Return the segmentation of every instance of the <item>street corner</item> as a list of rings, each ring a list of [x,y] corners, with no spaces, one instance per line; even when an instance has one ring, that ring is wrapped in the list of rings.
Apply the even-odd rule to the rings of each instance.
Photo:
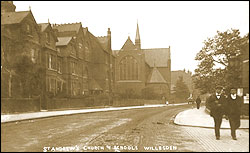
[[[212,128],[213,126],[213,120],[205,111],[205,107],[201,107],[200,109],[193,108],[183,111],[179,113],[175,116],[174,123],[178,125],[190,126],[199,127],[203,127]]]

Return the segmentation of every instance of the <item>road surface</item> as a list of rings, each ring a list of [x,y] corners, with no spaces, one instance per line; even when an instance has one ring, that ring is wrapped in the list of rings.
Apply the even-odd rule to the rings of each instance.
[[[194,128],[192,127],[178,126],[173,123],[174,116],[178,114],[178,113],[191,107],[190,105],[182,105],[178,106],[171,106],[152,108],[148,108],[114,111],[104,112],[100,112],[62,116],[48,118],[1,124],[1,151],[28,152],[32,151],[36,152],[47,151],[57,151],[104,152],[116,152],[134,152],[141,151],[145,152],[149,151],[166,152],[170,151],[171,152],[209,151],[209,147],[205,147],[199,144],[200,140],[195,136],[197,132],[190,132],[189,128]]]

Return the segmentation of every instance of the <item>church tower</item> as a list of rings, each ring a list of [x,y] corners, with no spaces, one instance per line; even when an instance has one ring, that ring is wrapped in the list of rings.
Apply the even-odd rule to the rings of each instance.
[[[138,20],[137,23],[137,27],[135,41],[135,45],[137,49],[141,49],[141,43],[139,31]]]
[[[13,3],[13,1],[1,1],[1,13],[8,12],[15,12],[16,7]]]

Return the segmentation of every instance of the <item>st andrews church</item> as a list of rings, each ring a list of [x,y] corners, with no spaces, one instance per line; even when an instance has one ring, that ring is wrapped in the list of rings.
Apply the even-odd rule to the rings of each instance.
[[[170,95],[171,79],[171,63],[170,48],[161,48],[141,49],[141,42],[138,22],[137,24],[136,35],[135,39],[135,43],[133,43],[129,36],[124,44],[120,50],[113,50],[113,54],[114,54],[116,58],[115,73],[116,88],[116,92],[121,94],[124,93],[129,93],[138,96],[145,96],[145,92],[146,90],[150,92],[150,94],[154,93],[159,96],[160,99],[164,95],[167,99]]]

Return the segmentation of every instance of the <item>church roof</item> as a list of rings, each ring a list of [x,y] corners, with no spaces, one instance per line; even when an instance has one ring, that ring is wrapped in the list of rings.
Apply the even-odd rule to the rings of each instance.
[[[145,55],[145,61],[151,68],[155,66],[154,65],[157,67],[168,67],[168,60],[171,59],[170,56],[170,49],[168,48],[155,48],[151,49],[141,49]],[[121,50],[112,50],[113,55],[116,56],[118,55]]]
[[[89,90],[103,90],[100,86],[96,81],[96,80],[92,78],[89,83]]]
[[[18,12],[6,12],[2,14],[1,15],[1,23],[2,25],[11,24],[17,24],[23,21],[23,19],[31,12],[29,11],[22,11]]]
[[[132,50],[136,49],[135,45],[134,44],[131,40],[129,36],[128,38],[121,49],[122,51],[122,49],[125,50]]]
[[[163,77],[159,71],[156,67],[154,67],[150,74],[148,78],[147,83],[167,83],[165,79]]]
[[[75,31],[77,34],[82,26],[81,25],[81,21],[80,23],[76,23],[62,24],[57,24],[53,26],[53,29],[57,29],[59,33],[60,32],[73,31]]]
[[[145,60],[147,64],[151,67],[154,67],[154,63],[156,67],[168,67],[168,61],[170,58],[170,49],[168,48],[154,48],[152,49],[142,49],[142,50],[145,54]]]
[[[69,45],[67,44],[71,41],[72,37],[58,37],[58,42],[56,42],[56,46],[64,46]]]

